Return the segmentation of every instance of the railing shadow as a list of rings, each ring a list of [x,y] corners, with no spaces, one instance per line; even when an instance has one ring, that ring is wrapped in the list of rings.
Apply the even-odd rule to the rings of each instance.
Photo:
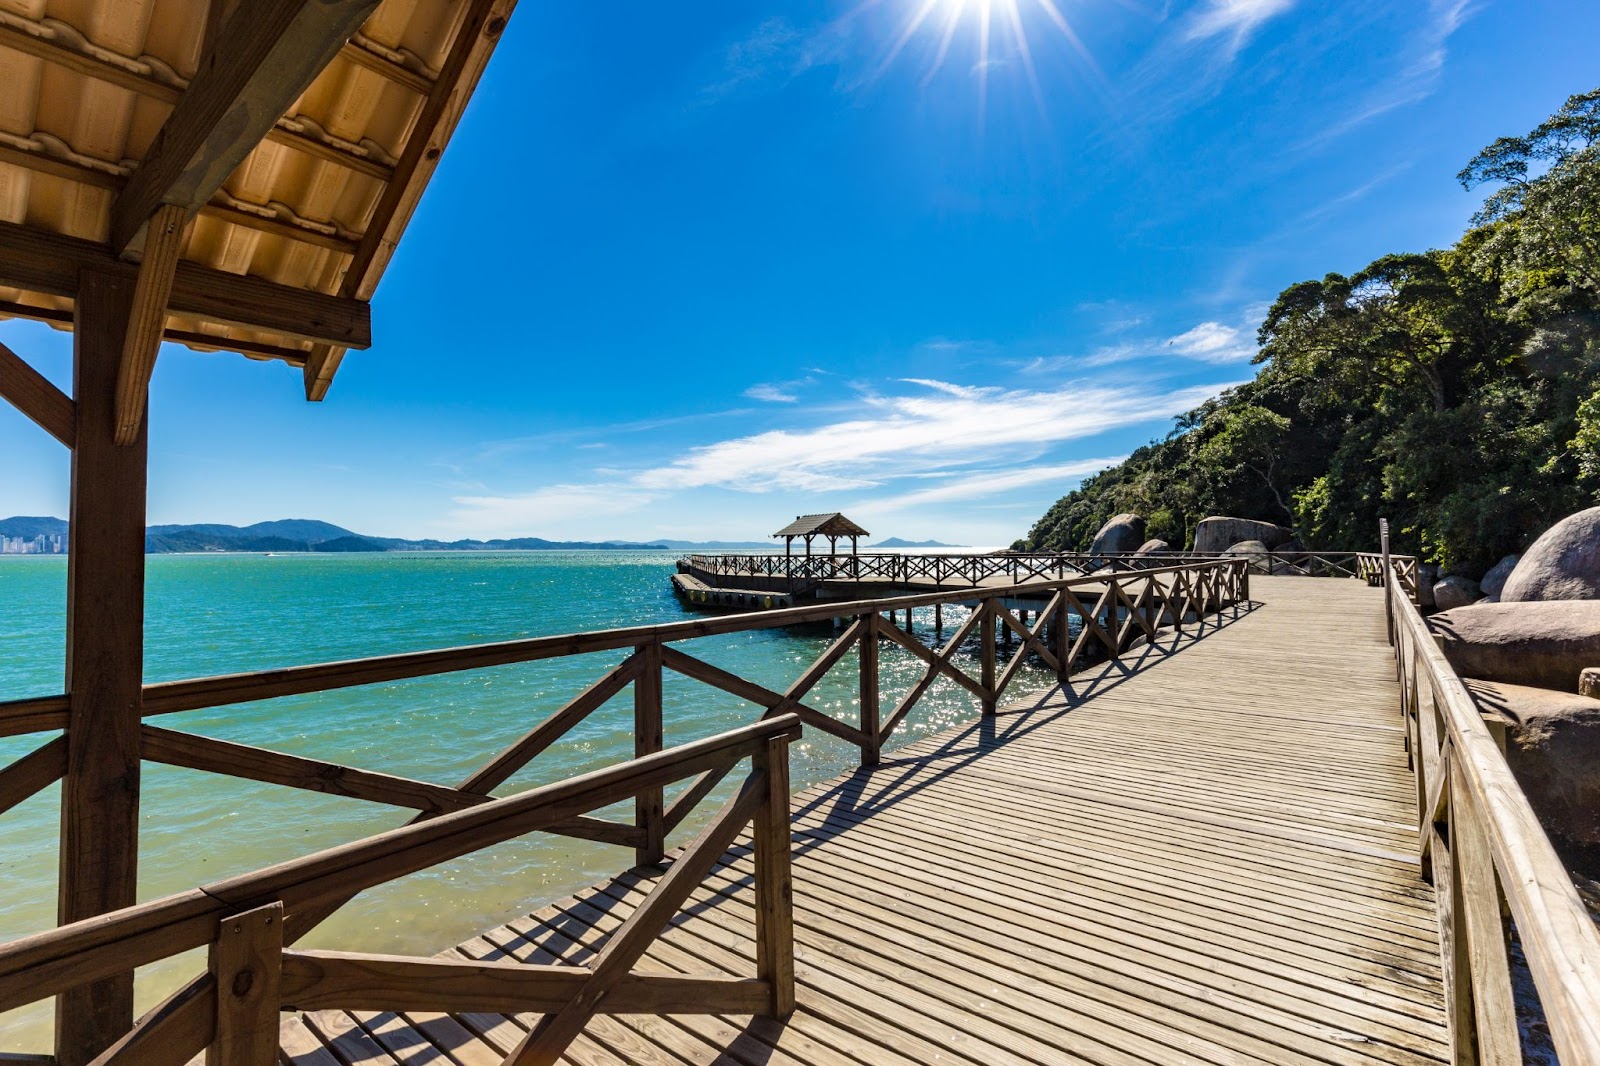
[[[1264,606],[1254,600],[1240,603],[1176,630],[1162,630],[1155,642],[1125,653],[1122,658],[1092,665],[1066,681],[1006,705],[993,716],[983,716],[956,730],[939,736],[933,750],[920,750],[927,741],[909,743],[906,755],[887,754],[877,766],[861,767],[819,794],[803,801],[795,810],[795,816],[814,813],[861,818],[906,799],[972,763],[986,753],[1055,723],[1098,695],[1102,695]],[[848,831],[841,828],[794,845],[797,856],[822,845],[829,837]]]

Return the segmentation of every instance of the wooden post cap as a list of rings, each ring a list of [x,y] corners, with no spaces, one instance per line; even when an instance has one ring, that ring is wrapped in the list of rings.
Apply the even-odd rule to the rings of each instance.
[[[1600,667],[1591,667],[1581,670],[1578,683],[1578,692],[1582,695],[1593,698],[1600,698]]]

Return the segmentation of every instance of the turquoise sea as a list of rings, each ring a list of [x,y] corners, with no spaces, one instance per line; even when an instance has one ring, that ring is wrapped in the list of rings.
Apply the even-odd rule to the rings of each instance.
[[[674,552],[530,552],[151,556],[147,565],[146,680],[158,681],[479,642],[680,620],[688,616],[669,591]],[[625,657],[613,651],[165,716],[159,725],[380,771],[453,785]],[[149,899],[400,825],[409,815],[394,808],[146,763],[141,814],[140,899]],[[631,850],[536,835],[435,868],[360,896],[304,942],[307,946],[430,954],[629,866]],[[60,557],[0,556],[0,700],[59,693],[63,686],[66,559]],[[0,817],[0,942],[54,925],[59,788],[53,787]],[[681,643],[680,648],[773,689],[784,689],[832,640],[825,626],[733,634]],[[507,794],[630,758],[633,750],[631,693],[626,690],[497,792]],[[663,685],[668,746],[748,723],[759,713],[752,705],[668,672]],[[975,702],[952,683],[942,680],[919,704],[890,747],[973,717]],[[856,766],[856,749],[812,730],[791,753],[796,791]],[[0,1050],[47,1051],[50,1013],[44,1005],[0,1016]],[[808,702],[850,722],[857,713],[853,652],[814,691]],[[140,971],[141,1010],[204,966],[200,952]],[[921,676],[922,665],[907,653],[884,646],[884,710]],[[0,739],[0,766],[49,739],[37,736]],[[1015,693],[1050,683],[1042,671],[1016,681]],[[915,618],[920,635],[932,642],[929,608]],[[963,619],[961,610],[945,611],[947,634]]]

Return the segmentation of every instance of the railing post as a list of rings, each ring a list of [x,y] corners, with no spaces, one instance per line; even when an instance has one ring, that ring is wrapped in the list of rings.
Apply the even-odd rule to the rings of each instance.
[[[1068,658],[1071,650],[1071,640],[1066,596],[1064,589],[1057,589],[1054,603],[1055,637],[1055,651],[1058,663],[1058,681],[1065,683],[1070,676],[1071,666]]]
[[[981,640],[981,686],[985,693],[982,703],[982,715],[991,716],[997,714],[996,676],[997,672],[996,619],[993,597],[981,601],[978,609],[982,612],[980,624]]]
[[[640,674],[634,682],[635,738],[635,758],[661,752],[664,740],[661,644],[653,641],[637,648],[641,658]],[[636,866],[659,864],[664,854],[664,797],[662,787],[657,786],[640,792],[635,799],[635,824],[643,833],[643,840],[636,846]]]
[[[1389,523],[1386,518],[1380,518],[1379,522],[1382,580],[1384,592],[1385,616],[1388,640],[1392,646],[1395,641],[1395,632],[1392,600],[1393,596],[1390,551],[1390,536]]]
[[[860,670],[859,688],[860,728],[863,735],[861,743],[861,766],[876,765],[879,761],[880,730],[879,681],[879,615],[873,610],[860,618],[863,625],[860,637],[858,654]]]
[[[222,920],[210,950],[209,968],[216,985],[215,1037],[206,1050],[205,1066],[270,1066],[278,1062],[279,1036],[280,979],[283,943],[283,903],[275,902]]]
[[[752,825],[755,869],[757,977],[771,985],[770,1014],[778,1018],[788,1017],[795,1005],[794,947],[792,901],[791,844],[788,741],[772,738],[753,758],[753,770],[765,774],[766,783],[761,803]]]

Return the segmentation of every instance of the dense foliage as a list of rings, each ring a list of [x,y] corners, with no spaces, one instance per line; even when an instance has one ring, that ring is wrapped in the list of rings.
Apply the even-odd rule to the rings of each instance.
[[[1398,550],[1414,551],[1450,570],[1476,575],[1565,515],[1600,499],[1600,90],[1576,96],[1526,136],[1500,138],[1470,161],[1458,177],[1465,188],[1489,190],[1472,228],[1449,250],[1387,255],[1349,276],[1334,273],[1286,288],[1259,327],[1258,376],[1178,419],[1173,432],[1093,477],[1054,504],[1017,546],[1032,549],[1084,549],[1107,517],[1128,510],[1146,516],[1150,536],[1186,546],[1199,519],[1216,513],[1291,524],[1310,548],[1369,548],[1380,516],[1391,518]]]

